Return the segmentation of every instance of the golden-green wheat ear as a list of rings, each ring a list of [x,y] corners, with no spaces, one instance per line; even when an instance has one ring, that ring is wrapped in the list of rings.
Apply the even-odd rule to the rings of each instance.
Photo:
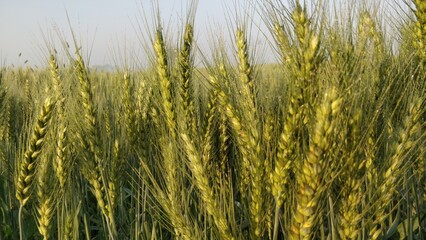
[[[215,91],[217,91],[217,100],[220,107],[220,112],[224,114],[229,122],[232,129],[238,137],[236,140],[238,144],[239,150],[241,153],[241,169],[239,182],[240,184],[240,189],[241,193],[245,196],[247,187],[250,181],[249,170],[250,162],[250,158],[253,156],[251,147],[250,149],[251,144],[249,135],[241,122],[240,117],[236,116],[236,112],[235,108],[231,105],[229,97],[221,88],[219,81],[217,76],[210,76],[209,80],[211,84],[215,87]]]
[[[195,184],[200,191],[202,200],[205,205],[206,210],[208,214],[212,216],[215,223],[218,229],[221,239],[234,239],[229,228],[229,225],[226,218],[224,214],[219,207],[217,198],[213,194],[213,189],[210,184],[206,172],[202,159],[199,153],[192,142],[185,133],[181,135],[183,141],[185,145],[185,150],[189,161],[188,164],[194,176],[194,180]]]
[[[298,51],[295,58],[298,62],[293,65],[297,68],[293,68],[293,73],[298,81],[294,84],[301,90],[302,98],[304,99],[304,103],[308,103],[312,105],[314,101],[314,97],[317,93],[311,88],[317,84],[313,82],[314,71],[318,64],[320,44],[320,39],[319,37],[312,28],[310,19],[307,12],[306,6],[302,7],[298,1],[295,8],[292,12],[291,16],[295,26],[294,33],[296,35],[298,44]]]
[[[75,62],[77,75],[80,85],[80,95],[82,99],[83,108],[84,112],[84,117],[85,129],[87,132],[89,138],[88,140],[91,145],[90,151],[95,152],[94,147],[96,146],[95,141],[97,136],[96,115],[95,107],[93,101],[93,95],[92,91],[91,82],[88,75],[84,61],[79,53]]]
[[[19,171],[17,179],[16,190],[16,197],[22,206],[25,206],[29,198],[31,193],[30,189],[32,185],[34,177],[37,157],[40,155],[44,142],[44,138],[46,134],[49,121],[51,117],[51,113],[54,105],[54,100],[53,102],[51,98],[47,98],[45,101],[40,114],[34,127],[29,144],[29,146],[25,153],[22,161],[19,165]]]
[[[381,57],[384,52],[384,48],[382,36],[380,35],[376,21],[368,11],[362,11],[359,17],[358,32],[358,36],[356,50],[357,55],[362,56],[367,55],[366,48],[369,38],[374,45],[374,53],[375,57]]]
[[[239,71],[240,75],[239,79],[243,85],[242,87],[244,88],[242,93],[246,95],[248,97],[253,97],[254,93],[254,85],[252,75],[252,66],[250,65],[248,51],[248,45],[246,37],[246,31],[240,28],[238,28],[236,32],[236,36],[237,52],[239,64]],[[244,89],[247,88],[249,89]]]
[[[0,141],[10,142],[11,140],[11,117],[12,119],[11,112],[11,101],[5,98],[6,92],[7,91],[1,92],[1,89],[0,92],[0,97],[2,97],[3,98],[1,103],[3,107],[1,115],[1,119],[0,136]]]
[[[54,92],[55,92],[58,102],[57,102],[59,106],[59,104],[63,104],[63,102],[62,97],[63,99],[61,79],[59,72],[59,67],[55,57],[52,53],[50,56],[49,63],[49,67],[53,83]],[[63,108],[59,109],[58,107],[57,111],[62,111],[57,114],[61,116],[63,113]]]
[[[111,212],[114,212],[115,209],[117,204],[119,189],[118,189],[121,183],[120,178],[120,177],[124,175],[122,173],[124,169],[122,167],[123,165],[121,153],[121,147],[117,138],[114,142],[112,158],[111,163],[111,167],[109,172],[110,174],[108,177],[108,184],[109,190],[108,192]]]
[[[336,89],[333,88],[326,91],[322,104],[317,107],[316,112],[315,124],[312,130],[308,153],[301,166],[297,174],[297,186],[296,203],[289,235],[290,239],[311,239],[313,233],[313,229],[316,224],[318,203],[320,199],[322,188],[322,176],[325,165],[327,151],[331,145],[331,141],[330,137],[333,131],[334,127],[333,117],[336,116],[339,111],[342,99],[338,98]]]
[[[288,113],[286,117],[283,130],[280,135],[278,142],[278,147],[275,159],[275,165],[274,169],[269,176],[270,177],[271,187],[272,194],[275,199],[274,235],[273,239],[277,239],[280,210],[287,196],[285,190],[289,177],[291,166],[295,156],[294,151],[295,147],[295,143],[293,135],[296,129],[297,119],[300,116],[297,114],[296,101],[292,98],[291,98],[288,110]]]
[[[352,179],[350,178],[345,181],[347,181],[344,185],[345,192],[343,197],[341,209],[342,213],[339,219],[339,232],[341,239],[357,239],[360,229],[359,223],[362,218],[362,214],[359,212],[359,208],[362,198],[362,183],[361,179],[355,177]]]
[[[180,236],[185,239],[190,239],[194,237],[193,230],[189,228],[191,225],[187,217],[183,213],[184,211],[179,197],[181,193],[179,190],[180,186],[179,165],[180,163],[177,155],[176,136],[176,119],[174,105],[172,101],[172,94],[171,79],[167,57],[167,53],[161,27],[159,27],[155,35],[154,49],[157,59],[156,67],[157,73],[160,83],[160,91],[164,116],[163,116],[166,126],[167,133],[160,140],[164,162],[165,178],[167,191],[167,195],[169,202],[167,207],[170,209],[169,216],[177,236]]]
[[[68,170],[66,153],[67,145],[67,128],[65,125],[65,98],[62,92],[62,87],[61,78],[59,72],[59,67],[55,57],[52,53],[49,61],[51,77],[52,78],[54,91],[56,95],[57,101],[57,107],[56,109],[58,125],[57,130],[56,153],[56,156],[53,163],[56,175],[59,180],[60,186],[62,190],[64,189],[66,180],[68,176]]]
[[[54,163],[53,163],[56,175],[59,181],[59,183],[61,190],[65,190],[65,185],[67,181],[69,173],[69,168],[67,156],[67,151],[68,147],[67,140],[68,142],[67,135],[67,129],[66,127],[62,127],[58,132],[57,136],[56,147],[56,154],[55,158]]]
[[[218,111],[220,115],[219,127],[220,131],[219,137],[220,147],[219,154],[220,158],[220,162],[224,176],[229,176],[231,169],[225,167],[229,165],[230,157],[227,155],[230,148],[232,134],[229,131],[233,128],[237,131],[243,132],[239,123],[239,119],[237,119],[233,112],[234,110],[232,106],[229,102],[230,89],[229,82],[230,77],[224,61],[223,59],[218,65],[219,73],[219,77],[215,76],[211,76],[209,79],[214,88],[213,93],[216,103],[218,106]],[[249,165],[247,149],[241,148],[242,156],[240,184],[240,188],[242,189],[249,184],[249,172],[247,168]],[[219,79],[222,79],[223,89],[221,89]],[[237,142],[241,141],[241,138],[237,138]],[[244,131],[244,136],[247,137],[247,135]]]
[[[396,194],[399,180],[407,170],[407,166],[413,163],[409,162],[410,158],[406,156],[409,155],[411,150],[415,146],[418,141],[418,133],[421,131],[422,127],[420,123],[422,111],[422,101],[420,97],[415,97],[408,107],[408,113],[404,120],[402,128],[397,134],[397,141],[391,145],[391,150],[393,153],[388,160],[389,161],[387,169],[383,173],[383,181],[378,190],[379,191],[379,195],[375,220],[369,233],[371,239],[380,239],[387,231],[385,221],[389,216],[388,208],[393,198]]]
[[[341,185],[339,201],[336,202],[339,210],[336,215],[338,233],[342,239],[356,239],[361,231],[360,223],[362,219],[363,214],[361,210],[362,200],[368,199],[365,195],[366,190],[362,187],[368,184],[363,180],[366,176],[366,171],[365,166],[367,161],[364,155],[365,142],[367,133],[364,136],[361,131],[362,127],[362,111],[358,109],[348,110],[346,104],[344,109],[337,120],[338,129],[335,134],[333,146],[329,151],[332,154],[340,151],[339,156],[335,156],[330,164],[332,171],[332,177],[337,176]],[[348,114],[348,118],[343,117]],[[328,194],[333,195],[330,191]]]
[[[288,37],[282,25],[280,25],[277,21],[275,22],[274,23],[274,36],[275,38],[280,51],[281,58],[282,64],[283,62],[284,67],[290,69],[295,67],[297,65],[293,64],[295,61],[291,51],[291,45]]]
[[[37,219],[39,232],[45,240],[50,239],[50,230],[52,226],[52,219],[55,212],[55,194],[53,190],[54,186],[51,181],[52,177],[52,162],[50,156],[42,158],[38,167],[37,182],[37,197],[38,203],[36,208],[38,214]]]
[[[144,161],[140,161],[141,167],[145,172],[150,180],[154,183],[153,186],[153,190],[155,196],[166,214],[170,224],[172,225],[173,229],[171,232],[177,239],[182,239],[186,240],[199,239],[199,237],[196,237],[196,233],[197,229],[194,230],[189,222],[187,217],[182,215],[182,210],[175,207],[177,206],[173,204],[173,201],[170,201],[170,197],[166,195],[166,192],[162,189],[160,185],[157,184],[157,180],[155,180],[154,176],[148,166]]]
[[[147,85],[147,80],[143,77],[141,77],[139,86],[138,87],[136,93],[136,102],[135,106],[136,110],[136,116],[138,120],[137,122],[136,120],[136,126],[139,132],[140,131],[141,131],[144,121],[147,119],[150,105],[152,99],[153,91],[152,87],[148,86]]]
[[[213,94],[209,94],[209,98],[206,111],[205,118],[207,121],[204,133],[204,136],[202,140],[202,144],[203,146],[201,152],[203,159],[203,165],[205,165],[207,170],[205,171],[210,171],[217,170],[217,163],[212,161],[211,150],[212,152],[213,143],[212,145],[214,134],[214,127],[216,111],[217,107],[215,105],[217,100],[217,96]],[[218,171],[215,171],[215,175],[217,182],[220,179]],[[189,133],[188,136],[189,138]]]
[[[414,47],[416,48],[418,55],[423,63],[423,65],[426,61],[426,4],[424,0],[412,0],[414,3],[416,8],[414,11],[417,20],[415,24],[414,43]]]
[[[31,189],[33,184],[37,162],[37,159],[41,152],[44,142],[48,127],[49,120],[50,120],[53,107],[55,102],[51,98],[47,98],[44,103],[41,113],[39,115],[34,127],[27,150],[25,151],[23,160],[19,164],[19,170],[18,175],[16,181],[16,197],[19,201],[20,205],[18,216],[20,236],[21,240],[23,237],[23,228],[22,224],[23,218],[23,208],[27,203],[30,198],[31,194]]]
[[[194,30],[192,24],[187,24],[185,28],[183,40],[178,60],[179,70],[179,79],[180,87],[179,91],[181,100],[180,107],[181,107],[180,112],[184,114],[186,126],[192,136],[195,136],[197,126],[194,117],[194,113],[195,109],[194,104],[192,82],[193,61],[192,52],[193,38],[193,34]]]
[[[84,114],[83,115],[83,133],[77,133],[77,137],[80,144],[85,151],[82,153],[84,161],[82,161],[81,171],[92,187],[99,207],[102,213],[106,219],[109,233],[111,236],[115,236],[116,232],[114,218],[109,204],[108,189],[103,173],[103,169],[101,155],[101,149],[99,137],[99,131],[96,112],[91,85],[91,80],[89,79],[87,70],[81,54],[77,53],[77,59],[75,62],[77,75],[80,85],[80,94],[82,101]]]
[[[273,171],[273,165],[275,156],[276,145],[273,143],[275,139],[274,132],[274,126],[276,126],[276,122],[270,113],[266,113],[266,116],[263,125],[263,129],[262,140],[261,145],[264,150],[263,151],[264,160],[263,164],[264,172],[264,177],[263,181],[265,184],[265,195],[270,195],[272,192],[272,185],[270,177]],[[264,199],[265,213],[265,227],[267,231],[268,239],[273,239],[273,220],[272,222],[274,208],[273,199],[268,197]]]
[[[252,67],[250,63],[246,33],[243,29],[238,28],[236,32],[236,38],[239,75],[239,86],[242,96],[241,102],[242,117],[246,122],[246,128],[250,138],[250,146],[246,146],[251,149],[251,154],[249,164],[248,166],[242,165],[242,172],[247,171],[247,167],[250,171],[251,183],[250,193],[251,195],[250,204],[251,226],[251,233],[253,238],[257,238],[262,236],[264,231],[264,219],[265,215],[263,201],[264,184],[262,182],[264,177],[263,162],[261,155],[259,131],[258,132],[259,124],[256,108],[256,92],[253,79]],[[242,186],[242,191],[244,191],[245,186]]]
[[[160,83],[160,87],[163,109],[165,115],[166,123],[172,137],[175,138],[176,136],[176,128],[175,113],[173,104],[172,99],[172,95],[171,78],[168,64],[167,55],[166,49],[161,28],[159,28],[156,32],[155,36],[154,49],[157,59],[157,72],[159,79]]]
[[[220,177],[218,178],[221,178],[225,181],[227,181],[229,168],[229,160],[228,153],[230,146],[230,135],[228,132],[229,130],[227,117],[223,114],[220,114],[219,125],[219,154],[218,152],[219,160],[219,167]],[[217,105],[217,101],[216,99],[216,103]]]
[[[136,122],[134,110],[135,110],[134,103],[134,95],[133,86],[130,74],[127,70],[124,74],[123,79],[124,83],[123,84],[124,92],[123,90],[122,102],[122,106],[124,113],[125,125],[127,137],[130,141],[131,145],[133,145],[136,141],[137,136],[136,129],[136,125],[135,127]]]
[[[193,230],[189,228],[191,225],[187,217],[183,214],[182,203],[180,198],[179,200],[179,196],[181,196],[180,189],[180,178],[178,170],[179,159],[176,153],[176,144],[172,143],[173,140],[169,138],[161,138],[160,141],[162,153],[164,161],[165,180],[166,184],[166,190],[167,202],[165,208],[169,209],[168,213],[171,223],[174,228],[175,233],[177,237],[181,237],[185,239],[190,239],[194,237]]]
[[[351,73],[352,74],[356,74],[356,72],[362,69],[367,74],[366,78],[370,79],[369,86],[371,92],[375,92],[379,91],[376,89],[379,85],[381,77],[382,79],[383,72],[381,69],[376,67],[384,62],[386,52],[385,47],[385,38],[382,33],[378,22],[374,16],[368,11],[364,10],[359,14],[358,33],[356,44],[354,44],[355,48],[353,54],[354,52],[355,65],[358,70]]]
[[[30,111],[34,109],[34,100],[32,94],[32,89],[31,85],[30,76],[28,75],[28,71],[29,70],[25,71],[24,78],[25,83],[24,87],[25,91],[25,98],[28,110],[30,110]]]

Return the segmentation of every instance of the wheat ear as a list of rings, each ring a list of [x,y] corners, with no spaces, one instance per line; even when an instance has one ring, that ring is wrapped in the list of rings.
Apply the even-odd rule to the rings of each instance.
[[[127,137],[132,145],[136,142],[137,134],[135,131],[136,129],[135,106],[134,108],[134,95],[133,86],[129,72],[125,72],[123,78],[123,87],[124,89],[122,99],[122,107],[124,112],[125,126]]]
[[[67,151],[66,153],[68,143],[67,140],[67,128],[65,125],[65,121],[64,108],[65,98],[62,92],[62,88],[61,79],[59,72],[59,67],[55,57],[53,54],[51,54],[49,63],[50,67],[50,71],[57,100],[57,108],[56,112],[58,117],[57,140],[56,147],[56,156],[53,163],[54,168],[56,175],[59,180],[60,186],[62,190],[64,189],[69,170],[68,168],[67,155]]]
[[[418,55],[423,62],[423,64],[426,60],[426,5],[424,0],[413,0],[414,3],[416,7],[416,9],[414,12],[417,19],[416,24],[415,22],[414,43],[414,47],[417,49]]]
[[[375,220],[372,227],[369,232],[371,239],[378,239],[383,235],[385,230],[384,227],[385,226],[384,221],[388,216],[386,212],[388,206],[397,190],[397,186],[398,180],[406,168],[407,161],[405,161],[407,153],[414,146],[416,135],[421,129],[421,125],[418,121],[421,119],[422,105],[420,98],[416,98],[410,105],[408,110],[408,114],[405,118],[403,124],[403,128],[398,132],[397,137],[398,141],[393,146],[394,153],[392,155],[389,160],[389,165],[385,172],[384,170],[383,182],[378,188],[380,195],[378,201],[378,207]]]
[[[300,175],[298,175],[298,191],[296,197],[296,208],[294,212],[292,224],[290,230],[290,239],[311,239],[313,228],[316,223],[316,215],[318,202],[321,195],[322,187],[322,175],[324,167],[324,163],[327,150],[330,146],[330,136],[333,131],[333,121],[332,116],[336,115],[340,108],[341,100],[337,98],[337,93],[335,89],[330,89],[325,93],[325,97],[321,105],[317,108],[316,121],[312,134],[311,141],[309,145],[309,150],[300,170]]]
[[[47,98],[44,103],[42,110],[38,117],[37,121],[34,127],[30,141],[29,146],[24,155],[23,161],[21,162],[19,167],[19,171],[16,182],[16,197],[20,203],[20,206],[18,215],[19,221],[20,239],[22,240],[23,236],[23,228],[22,223],[23,219],[22,212],[24,207],[30,198],[31,194],[31,187],[32,187],[35,174],[36,164],[37,159],[41,152],[44,142],[47,129],[54,103],[51,98]]]
[[[85,64],[80,54],[77,55],[76,66],[77,75],[80,85],[80,95],[82,99],[82,103],[84,112],[84,137],[78,132],[78,137],[82,146],[89,151],[84,156],[84,162],[82,172],[93,188],[95,197],[96,197],[99,208],[106,219],[109,233],[112,237],[116,235],[116,231],[115,227],[114,218],[110,207],[110,203],[108,193],[108,187],[105,183],[105,179],[102,173],[102,167],[100,154],[99,131],[97,123],[96,113],[90,79],[89,79]]]
[[[50,231],[52,224],[52,219],[55,212],[55,206],[54,193],[52,190],[54,186],[49,182],[52,176],[51,172],[52,162],[50,158],[46,157],[41,159],[38,169],[37,194],[38,203],[36,208],[38,214],[37,218],[38,224],[38,229],[44,240],[50,239]]]
[[[191,136],[195,136],[196,132],[196,123],[194,117],[194,113],[195,109],[194,104],[192,84],[193,59],[192,55],[193,35],[193,27],[191,24],[187,24],[185,28],[183,42],[180,52],[178,61],[179,67],[180,97],[182,102],[180,106],[181,106],[181,111],[184,115],[186,120],[186,128],[189,129]]]
[[[217,200],[213,194],[213,190],[210,185],[208,179],[204,166],[202,162],[201,157],[191,140],[190,140],[186,134],[182,134],[181,137],[185,144],[185,148],[188,158],[189,162],[189,166],[194,176],[195,184],[200,191],[202,199],[206,207],[208,214],[212,216],[215,223],[220,233],[221,239],[234,239],[229,228],[226,218],[223,213],[219,208]]]
[[[19,167],[20,171],[17,179],[16,196],[22,206],[25,206],[30,196],[30,188],[33,182],[35,171],[37,157],[40,155],[44,142],[44,138],[47,131],[48,122],[49,122],[54,103],[51,98],[47,98],[43,106],[42,111],[39,116],[36,124],[33,131],[29,146],[27,150],[24,155],[24,158]]]
[[[156,31],[154,46],[154,50],[156,54],[157,60],[157,73],[159,78],[160,84],[162,103],[168,129],[172,137],[172,138],[176,138],[176,129],[175,112],[174,105],[172,101],[172,95],[171,80],[167,58],[167,54],[162,32],[160,29]]]

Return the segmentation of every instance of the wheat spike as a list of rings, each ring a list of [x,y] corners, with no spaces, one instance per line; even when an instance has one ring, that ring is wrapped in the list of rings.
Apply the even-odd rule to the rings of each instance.
[[[167,58],[167,54],[163,37],[162,31],[160,29],[156,31],[155,39],[154,48],[157,58],[157,73],[159,78],[160,84],[162,103],[168,129],[172,137],[172,138],[176,138],[176,125],[175,116],[174,105],[172,101],[172,93],[171,80]]]
[[[322,184],[321,179],[327,150],[330,146],[330,136],[333,131],[333,121],[332,116],[338,112],[342,100],[337,98],[337,93],[335,89],[330,89],[325,93],[325,97],[321,105],[317,107],[316,122],[312,134],[308,152],[306,157],[303,161],[298,178],[298,191],[296,197],[296,205],[290,230],[290,239],[310,239],[312,236],[312,231],[315,224],[317,207],[322,188]]]
[[[50,239],[50,230],[52,226],[51,222],[55,211],[54,191],[52,191],[53,185],[49,182],[51,178],[51,172],[52,162],[50,158],[43,158],[40,162],[38,169],[37,194],[38,203],[36,208],[38,214],[37,218],[39,231],[45,240]]]
[[[204,166],[201,160],[201,157],[195,148],[194,144],[191,141],[186,134],[182,134],[181,137],[185,144],[185,148],[188,158],[189,162],[189,166],[194,176],[196,186],[197,186],[201,193],[201,197],[206,207],[207,212],[212,216],[221,236],[221,239],[234,239],[229,228],[226,218],[223,213],[219,208],[216,198],[213,194],[213,190],[210,185],[208,179]]]
[[[36,165],[36,161],[41,152],[44,142],[44,138],[47,132],[48,123],[51,117],[51,113],[54,105],[54,103],[51,98],[47,98],[45,101],[40,114],[34,127],[32,135],[30,141],[29,146],[24,155],[24,158],[19,167],[19,173],[17,178],[16,193],[16,197],[20,202],[21,206],[25,206],[29,198],[31,193],[30,189],[32,185],[35,173]]]

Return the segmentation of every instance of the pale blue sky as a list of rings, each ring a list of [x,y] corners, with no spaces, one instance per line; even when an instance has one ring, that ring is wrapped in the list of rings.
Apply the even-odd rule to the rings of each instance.
[[[142,51],[142,47],[138,45],[137,34],[141,34],[132,27],[137,23],[143,24],[140,19],[140,11],[141,2],[146,11],[148,19],[152,19],[150,9],[152,0],[36,0],[0,0],[0,66],[11,64],[22,65],[27,59],[31,65],[43,65],[48,55],[44,48],[45,43],[42,32],[51,36],[57,37],[57,28],[65,36],[66,40],[71,42],[70,32],[66,14],[66,10],[70,17],[72,27],[81,40],[84,50],[89,51],[93,41],[93,48],[91,54],[91,65],[111,64],[114,60],[110,56],[119,57],[112,52],[119,51],[127,44],[127,49],[138,48],[134,51]],[[232,2],[248,2],[243,0],[199,0],[196,16],[196,31],[200,44],[205,44],[212,37],[207,34],[207,29],[212,28],[216,31],[223,30],[221,34],[227,34],[226,23],[226,10],[232,8]],[[185,16],[185,5],[190,1],[184,0],[159,0],[162,19],[166,26],[177,26],[176,22],[181,17]],[[228,4],[228,8],[224,7],[224,3]],[[390,2],[399,0],[386,0]],[[21,58],[18,54],[22,53]]]
[[[22,63],[26,60],[34,64],[39,64],[46,53],[39,49],[45,45],[41,32],[56,36],[56,25],[66,38],[70,38],[68,21],[66,15],[66,10],[69,15],[73,29],[82,39],[83,47],[88,48],[93,43],[91,58],[92,64],[102,64],[111,63],[111,48],[116,49],[125,38],[130,46],[137,44],[137,33],[134,29],[134,24],[143,24],[140,19],[141,2],[144,7],[146,13],[150,14],[151,0],[145,0],[37,0],[0,0],[0,64],[17,64]],[[223,2],[219,0],[201,0],[198,5],[197,14],[197,28],[212,23],[225,23],[224,18]],[[167,25],[171,21],[173,26],[179,17],[185,17],[185,6],[188,1],[184,0],[159,0],[162,20]],[[22,53],[21,58],[18,54]],[[197,32],[200,34],[201,29]]]

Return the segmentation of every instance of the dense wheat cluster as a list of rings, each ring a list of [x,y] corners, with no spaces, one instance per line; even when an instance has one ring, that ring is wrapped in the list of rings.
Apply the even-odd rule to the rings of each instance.
[[[194,21],[195,8],[190,9],[176,39],[167,36],[160,23],[155,21],[149,42],[150,63],[146,66],[127,66],[114,71],[98,71],[89,67],[76,40],[75,51],[69,50],[67,59],[59,58],[52,45],[44,69],[2,67],[0,75],[0,240],[13,239],[186,239],[426,239],[426,0],[406,1],[412,7],[400,24],[398,38],[386,36],[381,15],[362,7],[355,9],[348,19],[328,19],[320,3],[311,8],[295,0],[287,8],[278,1],[261,1],[257,9],[269,29],[270,43],[279,60],[276,64],[257,65],[247,20],[239,19],[232,30],[233,49],[218,39],[212,54],[197,47],[195,29],[200,28]]]

